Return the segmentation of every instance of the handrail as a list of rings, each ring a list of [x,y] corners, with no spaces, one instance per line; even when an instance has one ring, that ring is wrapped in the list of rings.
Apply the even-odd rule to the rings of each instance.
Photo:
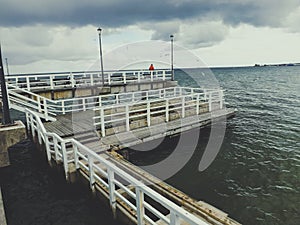
[[[27,90],[37,89],[51,89],[51,90],[59,88],[73,88],[75,87],[95,85],[102,86],[102,73],[98,71],[93,72],[81,72],[59,73],[38,74],[26,75],[14,75],[6,76],[6,83],[11,84]],[[163,69],[151,71],[147,70],[131,70],[109,71],[104,71],[104,85],[113,85],[133,83],[138,83],[148,81],[171,80],[171,70]]]
[[[181,119],[191,115],[198,115],[204,112],[199,109],[203,107],[205,112],[210,112],[217,109],[224,109],[224,97],[223,90],[217,90],[208,92],[200,93],[191,92],[191,94],[183,95],[182,89],[178,89],[182,92],[177,96],[153,99],[147,99],[136,102],[123,103],[121,104],[98,107],[94,109],[95,115],[93,118],[95,127],[100,130],[102,137],[106,136],[106,127],[112,125],[116,127],[120,126],[127,131],[134,129],[145,127],[150,127],[152,124],[152,120],[155,116],[159,116],[165,122],[169,122],[171,119],[171,113],[176,111],[177,119]],[[146,121],[145,122],[137,123],[133,125],[134,120]],[[130,128],[132,124],[133,128]]]
[[[105,109],[108,107],[115,107],[122,106],[126,104],[131,104],[138,101],[140,103],[146,101],[154,102],[157,100],[166,99],[170,99],[181,96],[195,96],[198,94],[202,96],[204,93],[204,99],[209,102],[214,93],[218,93],[223,90],[213,90],[208,91],[204,89],[183,87],[173,87],[162,89],[143,91],[114,94],[85,97],[68,99],[52,100],[34,93],[30,91],[8,84],[8,91],[11,104],[22,105],[30,108],[38,112],[47,120],[53,120],[57,114],[65,114],[70,112],[83,111],[90,109],[94,109],[98,107]],[[223,104],[223,100],[219,102]]]
[[[96,182],[102,183],[109,191],[110,206],[114,209],[117,207],[118,201],[123,201],[130,208],[136,211],[136,218],[139,225],[143,224],[147,221],[153,224],[157,223],[147,215],[145,208],[162,220],[172,225],[176,225],[182,220],[187,222],[192,225],[206,225],[207,223],[202,220],[163,196],[115,165],[74,139],[69,139],[67,143],[71,143],[71,150],[73,153],[73,160],[77,170],[83,167],[89,172],[88,180],[89,179],[91,188],[94,189]],[[66,149],[66,141],[65,141],[57,135],[46,131],[38,115],[26,108],[26,117],[28,124],[28,129],[31,130],[32,135],[38,134],[40,144],[43,140],[46,147],[47,154],[49,162],[53,154],[56,159],[63,161],[66,178],[68,177],[69,168],[68,165],[68,157]],[[151,205],[149,198],[157,202],[167,209],[170,214],[170,218],[160,212]],[[130,195],[135,201],[135,205],[118,192],[117,187]],[[134,192],[125,187],[118,178],[124,180],[130,184],[134,185]],[[106,168],[106,172],[98,166],[100,164]],[[49,143],[50,138],[52,138],[53,144]],[[50,150],[54,148],[54,152]],[[117,201],[117,197],[120,199]]]

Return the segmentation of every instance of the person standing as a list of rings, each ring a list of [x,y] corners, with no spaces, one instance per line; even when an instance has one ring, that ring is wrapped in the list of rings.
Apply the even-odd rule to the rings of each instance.
[[[149,70],[154,70],[154,67],[152,63],[149,68]]]

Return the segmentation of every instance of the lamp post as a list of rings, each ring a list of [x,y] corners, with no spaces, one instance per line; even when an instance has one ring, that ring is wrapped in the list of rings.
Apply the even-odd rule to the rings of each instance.
[[[174,79],[174,35],[170,35],[171,45],[171,66],[172,78],[172,82]]]
[[[3,115],[3,119],[2,124],[4,125],[8,125],[12,124],[9,111],[8,97],[7,92],[5,78],[3,67],[2,57],[1,44],[0,45],[0,75],[1,91],[2,99]]]
[[[99,44],[100,60],[101,71],[102,77],[102,86],[104,86],[104,76],[103,63],[102,48],[102,42],[101,38],[102,39],[101,35],[102,29],[100,28],[97,29],[99,36]]]
[[[9,71],[8,62],[8,58],[5,58],[6,65],[7,75],[9,75]]]

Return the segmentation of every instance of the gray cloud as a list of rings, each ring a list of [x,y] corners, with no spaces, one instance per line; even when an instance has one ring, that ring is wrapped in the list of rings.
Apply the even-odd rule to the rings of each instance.
[[[105,30],[105,35],[121,32],[135,28],[145,31],[154,40],[169,40],[169,35],[174,33],[176,43],[193,49],[203,47],[211,46],[221,42],[226,38],[231,27],[247,24],[257,27],[281,27],[290,32],[300,32],[300,0],[209,0],[154,0],[150,1],[134,0],[91,0],[87,1],[77,0],[53,0],[49,1],[31,0],[24,1],[18,0],[1,0],[0,11],[0,38],[3,43],[3,49],[12,64],[24,64],[41,60],[49,60],[53,59],[70,61],[91,60],[91,56],[98,56],[97,47],[97,39],[95,27],[102,26]],[[83,45],[82,40],[86,41]]]
[[[208,18],[206,17],[222,20],[225,24],[236,25],[242,23],[251,24],[255,26],[285,26],[282,22],[292,11],[300,5],[299,0],[287,0],[283,1],[263,0],[213,0],[209,1],[199,0],[168,0],[164,1],[158,0],[147,1],[135,0],[126,0],[128,1],[114,0],[109,1],[103,0],[93,0],[89,1],[73,0],[66,0],[62,1],[54,0],[50,1],[30,0],[26,1],[16,0],[2,0],[0,11],[0,26],[20,26],[37,23],[58,24],[72,26],[83,26],[88,24],[105,26],[110,27],[119,27],[147,21],[167,21],[177,19]]]

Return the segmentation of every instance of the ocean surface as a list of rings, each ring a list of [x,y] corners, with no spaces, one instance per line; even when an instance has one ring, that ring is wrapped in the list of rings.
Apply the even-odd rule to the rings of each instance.
[[[181,85],[192,86],[202,85],[206,82],[213,86],[219,85],[226,90],[225,97],[228,107],[236,108],[238,111],[235,117],[228,120],[225,136],[219,152],[212,164],[204,171],[198,171],[199,162],[210,138],[211,127],[201,129],[198,144],[191,159],[180,171],[166,181],[181,190],[198,200],[203,200],[228,213],[230,217],[244,224],[252,225],[256,224],[269,225],[295,225],[300,224],[300,67],[260,67],[238,68],[220,68],[209,71],[196,70],[186,71],[176,71],[175,77]],[[59,224],[85,225],[100,224],[122,224],[113,220],[110,211],[97,202],[82,185],[68,184],[64,181],[62,172],[53,171],[48,165],[45,159],[38,154],[29,140],[19,144],[10,150],[12,166],[0,170],[0,181],[6,205],[8,225]],[[145,165],[154,161],[158,161],[172,153],[172,145],[164,144],[153,152],[143,153],[131,151],[129,155],[129,160],[139,165]],[[178,141],[178,137],[174,137],[167,140],[175,145]],[[207,80],[203,74],[211,74]],[[187,74],[193,75],[194,81]],[[183,148],[182,158],[185,154]]]
[[[236,68],[216,69],[212,70],[221,87],[225,88],[225,99],[228,104],[227,107],[232,107],[238,110],[236,117],[228,120],[225,137],[219,153],[215,160],[209,168],[202,172],[197,171],[199,160],[197,150],[201,154],[209,136],[209,128],[200,133],[200,142],[193,158],[185,168],[168,181],[170,183],[194,197],[206,201],[228,213],[233,218],[245,224],[266,224],[270,225],[281,224],[295,225],[300,223],[300,67],[250,67],[248,68]]]

